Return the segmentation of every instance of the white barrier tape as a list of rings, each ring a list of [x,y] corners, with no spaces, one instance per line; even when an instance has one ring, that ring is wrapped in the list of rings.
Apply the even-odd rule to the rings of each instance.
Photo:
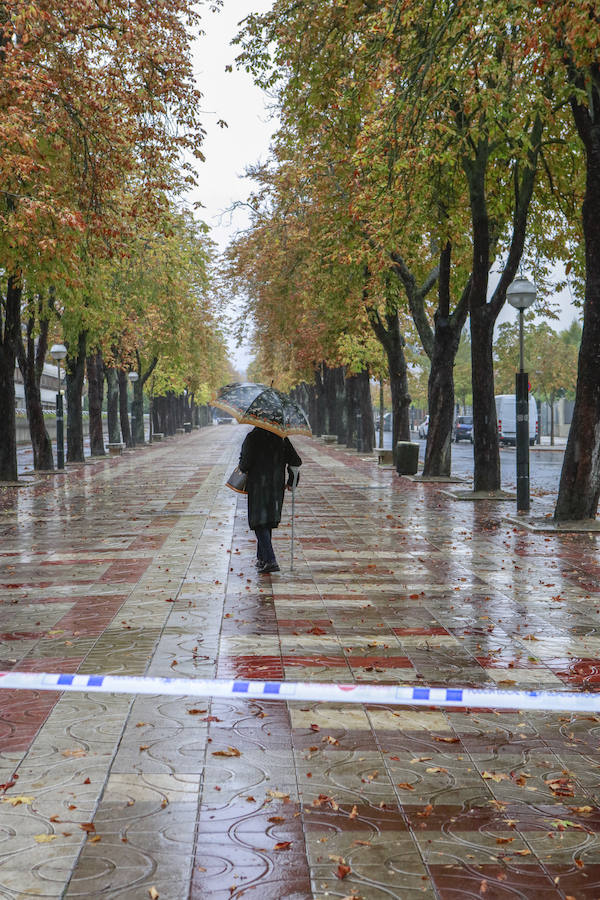
[[[7,672],[0,672],[0,689],[72,691],[85,692],[189,696],[194,697],[239,699],[243,697],[286,700],[445,707],[450,708],[479,708],[585,712],[600,712],[600,693],[576,692],[502,690],[398,685],[358,684],[339,684],[316,682],[242,681],[159,677]]]

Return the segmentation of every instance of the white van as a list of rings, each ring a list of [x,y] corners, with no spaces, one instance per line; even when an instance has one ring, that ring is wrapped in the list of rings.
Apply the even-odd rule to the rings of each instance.
[[[495,400],[499,442],[503,444],[516,444],[516,398],[514,394],[508,395],[496,395]],[[529,444],[534,445],[537,435],[539,426],[536,400],[529,393]]]

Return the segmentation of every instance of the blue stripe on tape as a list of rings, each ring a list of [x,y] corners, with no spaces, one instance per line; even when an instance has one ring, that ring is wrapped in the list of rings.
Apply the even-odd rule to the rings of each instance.
[[[233,692],[247,693],[249,689],[249,682],[234,682],[232,688]]]
[[[414,688],[413,691],[413,699],[430,699],[430,692],[429,688]]]
[[[100,686],[103,684],[104,678],[103,676],[90,676],[88,679],[88,686]]]
[[[455,690],[451,689],[446,689],[446,701],[462,702],[463,698],[463,691],[458,689]]]
[[[63,674],[58,677],[57,684],[62,685],[69,685],[73,683],[75,675],[69,675]]]
[[[279,683],[265,683],[264,689],[264,693],[273,694],[277,694],[280,692],[281,684]]]

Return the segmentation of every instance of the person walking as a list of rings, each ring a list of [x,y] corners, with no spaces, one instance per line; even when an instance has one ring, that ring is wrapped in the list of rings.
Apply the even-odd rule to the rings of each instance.
[[[302,464],[302,460],[289,440],[263,428],[255,427],[246,437],[242,445],[239,463],[240,470],[247,474],[248,517],[249,527],[255,532],[257,540],[257,566],[259,574],[267,574],[280,571],[272,545],[272,530],[278,526],[280,522],[286,483],[286,465],[288,474],[287,483],[288,490],[297,482],[297,468]]]

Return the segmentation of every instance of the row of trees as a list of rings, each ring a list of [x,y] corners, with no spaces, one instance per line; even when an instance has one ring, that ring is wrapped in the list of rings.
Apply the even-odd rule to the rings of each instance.
[[[597,355],[600,342],[600,18],[595,2],[508,0],[490,5],[482,0],[405,0],[400,4],[392,0],[275,0],[271,13],[248,17],[239,36],[240,61],[275,98],[280,123],[270,161],[251,172],[260,185],[251,198],[252,224],[230,247],[228,272],[246,299],[246,313],[256,321],[257,358],[264,376],[289,382],[311,380],[316,365],[345,363],[358,370],[377,366],[383,348],[388,364],[394,411],[394,439],[408,439],[408,390],[406,350],[409,317],[431,366],[428,387],[430,422],[424,474],[448,475],[455,399],[453,369],[463,327],[468,320],[471,342],[475,490],[499,489],[500,469],[494,400],[493,328],[506,299],[506,290],[522,265],[532,274],[541,294],[551,294],[549,271],[561,259],[583,300],[584,314],[575,408],[555,513],[558,519],[594,517],[600,493],[600,409]]]
[[[200,20],[191,0],[113,0],[109,3],[72,0],[66,5],[47,0],[25,5],[19,0],[0,0],[0,423],[0,481],[17,478],[14,375],[16,359],[23,376],[36,468],[52,468],[52,453],[40,404],[40,380],[49,342],[62,339],[69,350],[66,362],[69,460],[83,459],[81,398],[86,360],[90,393],[90,415],[95,451],[102,443],[98,423],[104,377],[111,410],[126,371],[135,368],[139,375],[135,397],[137,428],[142,426],[142,390],[153,378],[155,394],[186,391],[205,402],[212,384],[225,376],[227,362],[209,284],[213,250],[205,229],[181,204],[185,192],[194,182],[192,159],[201,157],[202,128],[198,118],[199,94],[195,86],[190,52],[192,35]]]

